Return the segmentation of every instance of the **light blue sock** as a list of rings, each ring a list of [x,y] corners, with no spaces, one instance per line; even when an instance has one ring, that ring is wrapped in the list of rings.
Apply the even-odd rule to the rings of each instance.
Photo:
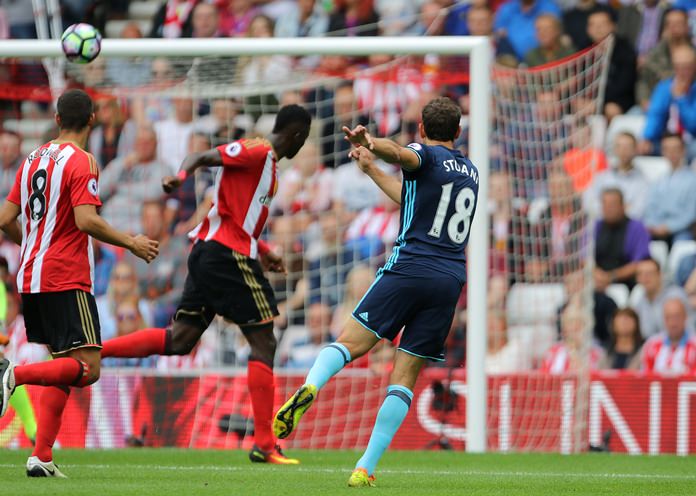
[[[336,374],[350,362],[351,358],[349,350],[343,345],[339,343],[333,343],[322,349],[309,372],[304,384],[311,384],[320,389]]]
[[[356,464],[356,468],[362,468],[367,470],[368,475],[373,475],[374,471],[379,460],[389,445],[402,423],[407,414],[413,398],[413,392],[404,386],[398,385],[390,385],[387,389],[387,395],[378,413],[374,427],[366,450],[362,457]]]

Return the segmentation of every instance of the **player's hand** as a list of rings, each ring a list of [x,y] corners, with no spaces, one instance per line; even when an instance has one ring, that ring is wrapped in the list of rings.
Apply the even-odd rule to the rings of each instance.
[[[370,169],[374,166],[374,156],[367,148],[360,146],[362,147],[354,148],[349,152],[349,157],[357,162],[360,169],[365,173],[369,173]]]
[[[183,182],[181,178],[177,176],[165,176],[162,181],[162,186],[165,193],[170,193],[179,188]]]
[[[264,270],[272,272],[279,273],[287,274],[282,257],[271,250],[271,251],[260,255],[260,261]]]
[[[155,259],[159,252],[159,242],[150,239],[142,234],[132,237],[133,244],[130,250],[134,255],[142,259],[148,263]]]
[[[352,130],[346,126],[343,126],[342,130],[344,131],[345,135],[345,139],[351,143],[356,146],[362,146],[367,148],[371,150],[374,148],[374,144],[373,140],[366,127],[362,125],[359,125]]]

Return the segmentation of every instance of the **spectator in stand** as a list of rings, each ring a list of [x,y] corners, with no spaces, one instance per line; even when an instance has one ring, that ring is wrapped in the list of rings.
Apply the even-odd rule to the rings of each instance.
[[[508,339],[507,321],[504,312],[498,311],[492,311],[488,315],[487,350],[485,360],[485,369],[487,374],[503,374],[518,373],[532,369],[532,357],[530,351],[530,346],[519,339]]]
[[[149,264],[127,253],[123,259],[135,269],[141,294],[150,301],[154,314],[154,325],[158,327],[168,325],[175,311],[180,299],[187,273],[186,259],[189,246],[187,238],[183,235],[170,235],[164,220],[164,204],[159,201],[146,201],[141,208],[141,219],[142,233],[160,243],[160,254],[156,260]]]
[[[113,316],[115,323],[115,337],[125,336],[144,328],[148,327],[139,308],[139,298],[135,295],[131,295],[118,302],[115,306]],[[156,361],[156,357],[148,357],[144,358],[107,358],[103,361],[103,365],[107,367],[152,367]]]
[[[324,36],[328,28],[328,17],[321,6],[314,0],[298,0],[289,14],[278,19],[275,26],[275,37],[320,37]]]
[[[643,63],[639,64],[638,79],[636,85],[636,98],[638,103],[644,111],[647,111],[653,91],[660,81],[666,80],[674,75],[672,52],[675,47],[682,45],[691,45],[688,18],[686,12],[676,9],[670,9],[664,15],[661,35],[659,42],[646,54],[642,54],[644,58]]]
[[[192,11],[199,0],[167,0],[156,13],[153,20],[149,38],[171,38],[190,37],[192,30],[191,23]]]
[[[203,2],[195,5],[192,15],[192,31],[191,36],[194,38],[214,38],[222,36],[220,28],[220,20],[218,10],[215,5]]]
[[[334,0],[334,9],[329,18],[329,23],[328,30],[329,34],[343,36],[376,36],[379,34],[378,25],[379,19],[374,9],[372,0]]]
[[[111,273],[117,262],[117,257],[111,247],[102,243],[92,239],[93,250],[94,254],[94,293],[95,297],[106,294],[110,280]]]
[[[408,34],[419,36],[427,35],[430,36],[439,36],[444,34],[444,25],[446,17],[437,1],[432,0],[430,1],[425,1],[421,6],[419,13],[418,20]]]
[[[35,19],[32,2],[24,0],[1,0],[0,5],[4,10],[9,22],[9,37],[13,39],[32,39],[37,38]]]
[[[594,319],[594,326],[592,331],[593,339],[604,346],[608,344],[610,334],[609,327],[612,318],[617,309],[616,303],[605,293],[605,289],[595,284],[592,296],[592,310]],[[562,324],[563,313],[569,308],[584,308],[586,300],[586,286],[585,269],[580,267],[564,275],[563,280],[566,296],[566,300],[557,311],[557,329],[561,336],[563,331]]]
[[[175,235],[181,235],[186,234],[195,228],[203,219],[212,205],[213,185],[214,172],[208,169],[201,168],[186,179],[180,188],[167,196],[164,214],[164,221],[168,229],[173,229]],[[190,135],[189,146],[189,154],[208,151],[212,146],[208,135],[195,132]]]
[[[0,197],[6,198],[13,186],[15,181],[17,172],[25,157],[22,156],[21,151],[22,140],[20,135],[12,131],[0,131],[0,169],[1,173],[0,180]]]
[[[151,79],[151,71],[152,59],[141,57],[119,57],[107,60],[106,69],[107,79],[113,82],[115,86],[132,87],[144,86]],[[143,35],[137,22],[132,21],[126,24],[121,31],[118,37],[125,39],[142,39]]]
[[[640,351],[644,341],[640,328],[640,322],[637,313],[632,309],[629,308],[620,309],[615,313],[610,326],[610,340],[606,355],[600,364],[600,368],[605,369],[622,369],[637,370],[640,366]]]
[[[564,44],[562,37],[563,33],[561,23],[555,15],[547,14],[541,14],[535,21],[535,29],[538,46],[530,50],[525,56],[524,61],[527,66],[532,67],[546,64],[572,55],[575,51],[574,47]]]
[[[597,11],[604,11],[614,15],[614,10],[608,5],[599,3],[595,0],[579,0],[571,9],[567,10],[563,13],[563,31],[569,36],[573,46],[579,50],[583,50],[591,46],[593,42],[587,32],[588,19],[591,14]]]
[[[595,271],[594,275],[595,287],[602,292],[611,284],[619,283],[624,284],[630,289],[635,285],[635,278],[638,262],[650,258],[649,246],[650,234],[640,221],[629,218],[626,214],[621,190],[614,188],[609,188],[602,191],[602,219],[597,222],[594,233],[595,245]]]
[[[351,145],[344,139],[343,126],[347,126],[351,129],[360,124],[368,126],[369,118],[358,111],[358,104],[353,87],[353,83],[348,80],[339,84],[335,89],[333,95],[333,114],[326,119],[321,131],[322,141],[322,154],[326,167],[332,169],[347,161],[347,156]]]
[[[309,299],[310,303],[322,302],[327,304],[333,308],[342,301],[346,277],[353,265],[361,260],[359,256],[360,254],[346,248],[343,243],[345,227],[339,224],[337,213],[328,211],[321,215],[318,222],[311,226],[305,234],[305,238],[317,238],[310,241],[306,249],[307,265],[305,272],[309,282]]]
[[[660,30],[663,23],[663,17],[665,13],[665,5],[658,0],[645,0],[631,5],[622,5],[618,12],[617,33],[631,43],[637,54],[639,68],[643,65],[649,53],[658,44],[660,37]],[[641,102],[640,95],[637,95],[638,102]]]
[[[166,170],[162,170],[163,175],[175,175],[178,171],[181,164],[186,155],[189,144],[189,139],[193,129],[193,120],[194,116],[193,109],[193,103],[191,99],[183,97],[173,99],[174,114],[171,118],[154,123],[158,147],[155,154],[167,166]]]
[[[101,214],[107,221],[118,229],[135,234],[140,233],[142,228],[140,221],[140,205],[144,202],[150,200],[156,200],[162,197],[161,180],[163,176],[170,174],[166,166],[157,159],[157,135],[151,127],[141,126],[138,130],[133,152],[125,156],[118,157],[108,165],[100,176],[100,194],[103,204]]]
[[[292,67],[292,58],[282,55],[267,55],[239,58],[238,67],[243,84],[249,87],[261,87],[265,84],[281,83],[287,81]],[[255,15],[251,21],[246,36],[254,38],[273,38],[274,26],[272,19],[264,15]],[[262,94],[246,99],[246,105],[257,106],[264,108],[275,108],[278,104],[278,95],[272,94]]]
[[[538,45],[535,35],[534,23],[539,16],[546,13],[560,17],[561,12],[557,5],[551,0],[507,0],[498,10],[495,17],[494,28],[497,34],[508,38],[514,49],[518,59],[522,60],[527,53]]]
[[[646,341],[641,354],[642,371],[664,375],[680,375],[696,373],[696,337],[694,337],[693,330],[687,319],[687,311],[683,300],[679,298],[672,298],[665,300],[662,308],[664,315],[664,326],[659,334],[653,336]]]
[[[619,36],[615,36],[614,45],[611,56],[605,92],[604,116],[610,121],[614,116],[627,112],[635,103],[636,61],[636,54],[630,43]],[[610,12],[599,10],[591,13],[588,18],[587,33],[593,44],[601,42],[608,36],[616,33],[616,26],[614,18]]]
[[[659,154],[659,141],[666,133],[679,134],[688,145],[688,158],[696,157],[696,140],[693,139],[696,134],[696,49],[691,45],[682,44],[673,48],[671,52],[672,62],[674,69],[674,76],[659,82],[652,93],[646,117],[646,121],[643,136],[639,149],[642,154]]]
[[[330,335],[329,328],[331,321],[332,312],[330,307],[323,303],[313,303],[307,311],[307,323],[305,328],[300,332],[296,332],[286,337],[292,338],[288,352],[287,361],[285,367],[293,369],[307,369],[311,366],[321,350],[330,340]]]
[[[379,20],[380,35],[385,36],[394,36],[403,35],[409,26],[411,26],[418,15],[419,11],[419,3],[412,0],[375,0],[375,8],[377,16]]]
[[[692,227],[696,219],[696,172],[689,168],[685,160],[685,152],[683,139],[679,134],[664,135],[661,142],[662,155],[669,160],[671,168],[670,173],[650,185],[644,219],[646,225],[653,239],[664,240],[671,244],[676,241],[693,239]]]
[[[347,230],[345,240],[347,249],[359,251],[361,258],[375,257],[382,254],[392,246],[399,233],[400,221],[399,205],[384,194],[380,192],[380,203],[376,206],[362,210],[350,224]]]
[[[254,6],[252,0],[222,0],[220,10],[220,29],[225,36],[234,37],[238,37],[245,36],[249,30],[252,20],[259,14],[259,10]]]
[[[493,12],[487,5],[475,5],[467,10],[467,30],[471,36],[489,36],[494,44],[496,61],[501,64],[511,67],[516,67],[518,63],[517,56],[514,49],[507,36],[503,33],[493,33]]]
[[[658,333],[663,327],[663,305],[668,300],[676,298],[686,302],[687,298],[682,288],[672,285],[666,286],[663,282],[660,266],[654,259],[648,259],[638,263],[636,279],[642,290],[638,297],[632,306],[640,318],[642,336],[648,338]]]
[[[541,372],[555,375],[578,371],[584,369],[589,365],[589,370],[597,370],[603,357],[603,350],[593,340],[590,346],[589,356],[585,356],[586,330],[588,326],[588,317],[582,307],[577,305],[570,305],[561,314],[561,341],[547,351],[540,368]],[[588,364],[582,362],[589,359]]]
[[[125,119],[123,112],[118,100],[114,97],[106,97],[96,100],[95,110],[97,125],[89,135],[88,146],[90,152],[94,156],[101,167],[105,167],[118,156],[124,156],[133,148],[137,126],[133,121]]]
[[[138,287],[136,274],[132,266],[126,262],[121,261],[112,269],[110,284],[106,294],[95,299],[99,313],[99,317],[102,339],[110,339],[117,336],[117,308],[122,302],[134,299],[137,301],[137,305],[138,311],[143,319],[144,328],[152,326],[152,314],[149,305],[145,300],[140,298]]]
[[[639,220],[643,218],[650,185],[643,173],[632,165],[637,153],[637,141],[634,135],[628,132],[621,132],[616,135],[614,142],[614,153],[616,160],[613,167],[596,175],[591,186],[587,191],[584,197],[584,208],[595,215],[599,215],[601,208],[601,193],[608,188],[617,188],[622,192],[626,211],[629,217]]]
[[[328,210],[331,205],[331,201],[333,181],[333,171],[322,166],[317,146],[311,142],[307,142],[292,161],[292,166],[283,173],[279,180],[278,190],[273,200],[272,211],[282,213],[286,215],[295,214],[299,212],[319,213]]]

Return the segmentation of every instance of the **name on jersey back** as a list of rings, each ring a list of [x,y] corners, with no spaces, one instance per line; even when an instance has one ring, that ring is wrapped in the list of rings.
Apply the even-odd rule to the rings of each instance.
[[[478,172],[474,169],[469,169],[466,164],[460,163],[453,159],[443,160],[443,166],[446,172],[458,172],[466,175],[472,178],[473,181],[478,185],[479,181]]]

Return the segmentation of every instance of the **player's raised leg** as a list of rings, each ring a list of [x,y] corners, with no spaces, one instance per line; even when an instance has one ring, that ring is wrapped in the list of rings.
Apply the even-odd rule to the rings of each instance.
[[[379,460],[391,442],[407,414],[413,398],[413,389],[419,373],[425,362],[424,358],[418,357],[399,350],[396,355],[394,362],[394,369],[391,376],[385,399],[378,413],[375,424],[366,451],[357,463],[348,483],[350,487],[374,486],[374,471]]]
[[[308,410],[316,398],[318,392],[330,379],[344,368],[350,361],[358,358],[368,352],[380,339],[377,335],[364,328],[357,320],[350,319],[336,342],[322,349],[310,370],[303,384],[276,413],[273,423],[274,434],[281,439],[288,437],[296,427],[304,413]]]

